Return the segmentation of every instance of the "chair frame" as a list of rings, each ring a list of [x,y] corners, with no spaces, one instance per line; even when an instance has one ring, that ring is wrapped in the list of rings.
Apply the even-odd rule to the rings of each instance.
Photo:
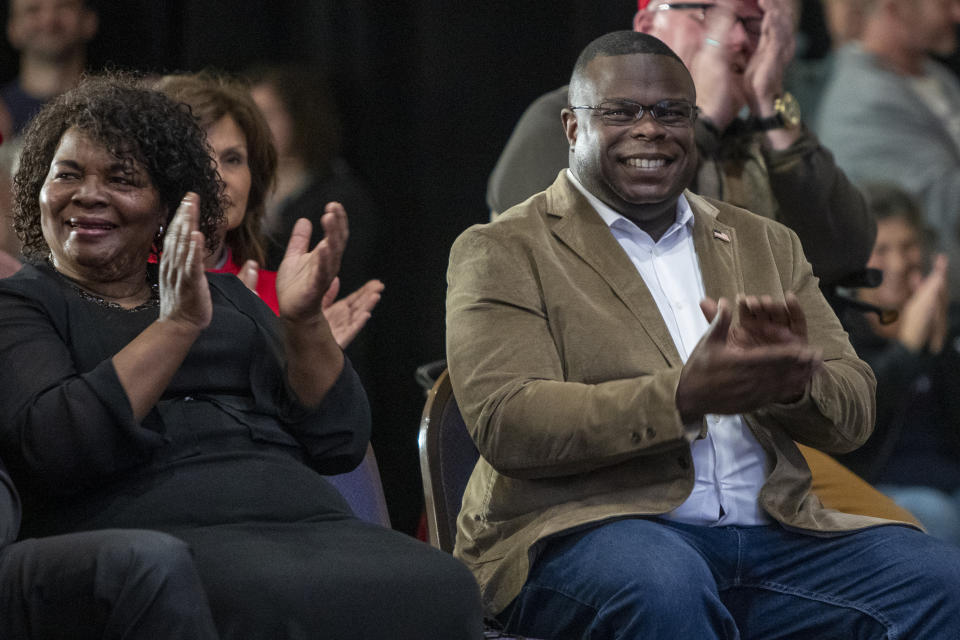
[[[452,553],[455,541],[448,528],[445,507],[440,505],[446,505],[445,492],[439,462],[440,448],[440,430],[443,413],[447,404],[454,398],[448,372],[444,370],[437,378],[433,386],[427,393],[427,397],[420,424],[418,443],[428,534],[428,541],[433,547]],[[436,460],[439,464],[431,465],[431,460]]]

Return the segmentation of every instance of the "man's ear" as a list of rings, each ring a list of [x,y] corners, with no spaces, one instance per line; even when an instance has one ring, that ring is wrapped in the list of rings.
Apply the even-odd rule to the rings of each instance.
[[[568,143],[571,148],[575,147],[577,138],[578,128],[577,116],[573,110],[569,108],[564,108],[561,112],[561,117],[563,126]]]
[[[649,33],[653,22],[655,12],[645,10],[641,10],[636,13],[633,20],[633,30],[636,32]]]

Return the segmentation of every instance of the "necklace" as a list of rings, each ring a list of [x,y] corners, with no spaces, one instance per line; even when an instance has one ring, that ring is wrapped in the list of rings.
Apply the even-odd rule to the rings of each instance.
[[[76,281],[57,270],[48,258],[47,262],[57,277],[63,282],[83,300],[94,303],[101,307],[128,312],[135,312],[159,306],[159,285],[156,281],[152,283],[148,272],[147,279],[147,283],[150,289],[150,296],[147,301],[132,308],[127,308],[115,302],[106,300],[102,297],[92,293],[81,286]]]

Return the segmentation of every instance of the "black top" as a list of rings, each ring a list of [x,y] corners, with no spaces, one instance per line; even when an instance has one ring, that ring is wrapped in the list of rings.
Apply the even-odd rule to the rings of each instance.
[[[302,519],[331,512],[349,513],[338,493],[319,475],[348,471],[362,459],[369,438],[370,420],[366,397],[349,363],[318,410],[305,410],[285,384],[283,357],[274,313],[232,275],[208,275],[214,308],[212,324],[201,334],[156,407],[140,422],[135,420],[110,358],[158,317],[158,307],[134,311],[110,308],[83,298],[48,266],[26,266],[16,276],[0,281],[0,447],[0,451],[25,499],[23,536],[45,535],[104,527],[170,527],[209,524]]]
[[[20,505],[19,496],[2,462],[0,462],[0,548],[14,541],[18,534],[20,522]]]
[[[349,244],[342,258],[340,272],[341,292],[345,294],[354,291],[371,278],[383,276],[377,270],[377,265],[382,264],[381,254],[384,229],[374,201],[367,188],[344,161],[336,160],[330,172],[324,176],[313,175],[303,187],[280,203],[275,220],[268,231],[266,269],[277,270],[282,261],[291,232],[297,220],[302,217],[309,219],[313,224],[310,245],[311,249],[324,238],[324,232],[320,223],[326,204],[332,201],[340,202],[345,208],[349,221]]]
[[[951,331],[943,350],[938,354],[911,351],[896,340],[888,340],[876,334],[862,313],[851,309],[842,316],[843,323],[859,356],[871,366],[877,378],[877,415],[874,433],[860,449],[837,458],[871,483],[907,486],[928,486],[951,492],[960,487],[960,351],[959,313],[951,308]]]
[[[0,97],[7,109],[13,121],[13,135],[19,135],[33,117],[44,106],[45,101],[30,95],[24,91],[18,77],[12,81],[0,87]]]

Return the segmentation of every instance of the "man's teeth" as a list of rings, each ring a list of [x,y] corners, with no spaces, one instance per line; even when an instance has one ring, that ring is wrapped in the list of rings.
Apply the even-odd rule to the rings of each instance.
[[[665,159],[628,158],[626,162],[629,166],[645,169],[660,168],[666,166],[667,162]]]

